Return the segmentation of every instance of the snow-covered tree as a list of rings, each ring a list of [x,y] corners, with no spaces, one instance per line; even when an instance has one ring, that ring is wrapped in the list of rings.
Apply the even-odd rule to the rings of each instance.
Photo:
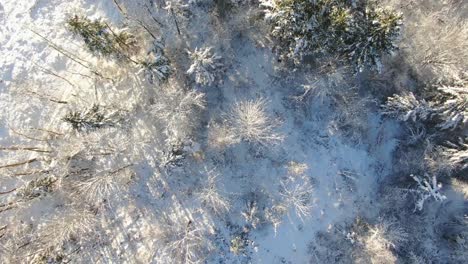
[[[466,86],[452,87],[447,86],[443,86],[438,88],[438,92],[441,94],[438,96],[436,105],[434,107],[434,111],[437,117],[440,121],[437,127],[443,130],[453,130],[459,128],[463,128],[467,125],[468,121],[468,90]]]
[[[466,181],[455,179],[457,178],[453,178],[450,184],[454,189],[456,191],[460,193],[464,198],[464,199],[468,199],[468,183],[464,182]]]
[[[331,134],[339,134],[354,142],[358,143],[362,141],[368,131],[367,121],[368,113],[361,111],[374,103],[374,100],[370,97],[361,97],[353,87],[340,93],[336,93],[333,99],[334,103],[338,106],[332,115],[332,120],[328,125],[328,129]]]
[[[278,228],[283,221],[283,217],[287,214],[289,208],[285,206],[287,203],[278,202],[280,203],[276,204],[265,210],[265,219],[273,225],[273,230],[274,228],[275,235],[277,235]],[[305,213],[309,211],[307,207]],[[300,211],[295,210],[298,212]],[[301,205],[304,206],[304,204]]]
[[[457,171],[462,171],[468,169],[468,144],[466,143],[466,139],[459,138],[457,143],[450,142],[446,142],[448,146],[441,148],[441,155],[445,157],[445,162]]]
[[[154,41],[153,46],[148,52],[144,60],[140,62],[141,66],[139,73],[143,73],[144,76],[147,81],[152,84],[156,82],[162,82],[168,79],[172,71],[169,60],[165,57],[162,43],[159,41]]]
[[[113,126],[117,124],[119,120],[119,116],[117,111],[111,111],[111,112],[101,109],[103,108],[96,104],[91,107],[82,111],[72,111],[66,114],[63,118],[63,120],[71,125],[73,129],[82,132],[87,132],[96,129],[105,127],[109,127]]]
[[[113,56],[119,59],[126,59],[130,54],[134,52],[137,47],[137,43],[134,36],[124,30],[118,30],[113,29],[105,22],[101,20],[90,20],[89,18],[82,16],[75,15],[67,19],[67,24],[71,32],[82,37],[87,47],[93,54],[103,56]]]
[[[186,140],[195,127],[199,126],[197,115],[204,109],[206,104],[204,94],[195,90],[184,91],[183,89],[173,86],[169,86],[158,91],[158,100],[151,107],[151,113],[164,125],[163,130],[167,137],[169,144],[177,144]]]
[[[401,17],[394,12],[377,7],[373,1],[364,1],[357,5],[353,1],[339,0],[319,0],[315,1],[301,0],[262,0],[260,6],[264,8],[266,20],[272,24],[272,33],[280,42],[279,47],[283,50],[287,57],[300,59],[305,56],[311,55],[318,56],[337,54],[347,58],[355,67],[357,71],[367,67],[375,67],[380,68],[380,60],[383,55],[396,49],[394,42],[399,33]]]
[[[202,204],[207,207],[211,210],[216,214],[221,214],[226,212],[230,209],[230,204],[228,200],[220,194],[219,189],[217,186],[217,175],[210,174],[207,181],[206,186],[197,194]]]
[[[446,197],[440,191],[442,187],[441,183],[437,182],[437,179],[435,175],[432,176],[432,178],[426,174],[425,177],[416,176],[412,174],[409,176],[414,179],[418,183],[418,188],[416,191],[419,195],[418,200],[416,203],[415,210],[422,210],[425,202],[427,199],[432,198],[437,201],[442,201],[446,199]]]
[[[103,171],[98,172],[94,175],[85,175],[73,184],[73,189],[75,189],[74,195],[78,197],[81,200],[93,206],[101,204],[105,202],[110,202],[118,199],[123,193],[122,187],[130,178],[132,173],[127,164],[126,166],[113,171]]]
[[[408,234],[401,227],[397,225],[395,221],[383,220],[379,224],[372,226],[370,225],[366,234],[362,237],[358,238],[358,240],[363,246],[366,252],[369,256],[372,263],[396,263],[396,257],[391,250],[403,245],[401,244],[408,240]]]
[[[212,46],[207,48],[201,49],[195,48],[195,51],[186,50],[190,58],[191,62],[190,68],[187,70],[187,74],[194,76],[196,82],[203,85],[210,85],[214,82],[216,77],[219,73],[223,65],[221,62],[221,56],[217,55],[216,53],[212,53]]]
[[[77,253],[76,248],[86,248],[86,242],[90,241],[94,230],[97,224],[96,215],[91,211],[84,209],[67,208],[52,216],[41,224],[35,234],[34,240],[30,242],[34,250],[28,256],[31,262],[59,262],[60,259],[69,261],[73,258],[73,254]]]
[[[409,121],[409,120],[414,122],[419,121],[424,121],[428,119],[432,116],[434,110],[431,107],[424,99],[418,100],[413,93],[409,92],[401,95],[394,95],[393,97],[389,97],[386,104],[382,106],[383,108],[383,114],[393,116],[397,118],[402,121]]]
[[[359,15],[355,16],[353,22],[349,27],[349,32],[346,36],[344,41],[346,46],[343,51],[356,66],[359,71],[365,68],[376,67],[379,72],[382,66],[381,58],[384,54],[389,53],[397,49],[395,42],[400,33],[401,16],[395,12],[374,6],[374,2],[370,2],[362,11],[358,11]]]
[[[215,148],[219,148],[221,149],[238,142],[238,138],[233,132],[232,134],[231,128],[225,125],[226,124],[211,123],[208,127],[209,129],[208,134],[210,146]]]
[[[224,125],[229,129],[231,137],[237,142],[244,141],[251,143],[257,143],[264,145],[279,143],[284,137],[276,131],[279,124],[280,124],[278,120],[269,116],[266,109],[267,107],[267,102],[263,99],[258,99],[256,100],[249,100],[236,102],[226,114]]]
[[[468,59],[468,22],[460,10],[463,10],[463,3],[456,1],[441,1],[437,2],[429,1],[418,1],[419,8],[408,7],[404,19],[406,24],[411,24],[418,25],[414,27],[409,26],[403,31],[401,44],[405,59],[417,75],[416,77],[423,83],[433,84],[451,82],[462,79],[466,72],[466,62]]]
[[[196,263],[203,263],[213,248],[210,238],[212,231],[211,227],[207,225],[200,219],[191,219],[185,216],[179,215],[175,212],[174,214],[164,216],[161,222],[161,232],[159,235],[159,240],[155,247],[155,252],[153,261],[164,263],[172,262],[173,263],[185,263],[189,264]]]
[[[281,181],[280,190],[280,194],[283,200],[283,204],[285,208],[293,208],[296,214],[300,219],[304,220],[304,218],[309,217],[311,213],[312,207],[312,198],[313,188],[311,183],[307,176],[304,175],[298,176],[291,175],[285,179]]]
[[[262,223],[264,219],[255,200],[250,200],[246,201],[246,207],[241,213],[241,214],[248,225],[249,228],[253,228],[255,229]]]
[[[428,99],[418,98],[412,93],[404,93],[401,95],[395,95],[387,99],[387,103],[382,106],[383,110],[383,114],[393,116],[404,122],[411,121],[414,123],[424,123],[430,121],[436,123],[436,127],[440,130],[449,130],[462,129],[466,126],[468,119],[468,93],[465,86],[442,86],[433,91],[434,96],[428,97]]]

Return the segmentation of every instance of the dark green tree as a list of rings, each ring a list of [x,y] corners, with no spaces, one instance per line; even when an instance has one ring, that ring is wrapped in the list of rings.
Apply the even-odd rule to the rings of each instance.
[[[82,132],[86,132],[97,129],[105,127],[111,127],[115,125],[118,120],[114,115],[110,114],[105,114],[99,105],[95,104],[90,108],[80,112],[78,111],[72,111],[66,114],[63,120],[71,125],[73,129]]]
[[[272,25],[272,34],[280,41],[278,46],[284,56],[299,62],[306,56],[312,56],[317,59],[329,55],[345,57],[358,70],[365,68],[379,68],[381,56],[396,49],[394,42],[399,33],[401,16],[394,12],[379,8],[374,1],[327,0],[262,0],[262,5],[265,9],[265,17]]]
[[[71,32],[83,38],[86,46],[94,55],[108,57],[112,56],[119,59],[130,59],[129,56],[137,46],[136,38],[130,33],[123,31],[115,32],[106,22],[99,20],[91,20],[87,17],[75,15],[67,20],[67,25]]]

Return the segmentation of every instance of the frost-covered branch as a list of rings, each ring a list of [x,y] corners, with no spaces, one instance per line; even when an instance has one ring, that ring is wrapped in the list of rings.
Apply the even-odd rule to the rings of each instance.
[[[406,121],[410,120],[414,122],[420,120],[424,121],[431,117],[434,111],[428,103],[424,100],[418,100],[412,92],[400,95],[396,95],[392,97],[389,97],[387,103],[382,106],[383,110],[383,114],[397,117],[400,121]]]
[[[307,176],[303,175],[298,177],[294,176],[291,176],[282,181],[281,182],[280,190],[280,194],[283,199],[283,203],[286,208],[293,208],[295,211],[297,216],[303,220],[306,217],[310,216],[312,208],[311,200],[312,198],[313,188]]]
[[[424,205],[425,201],[432,197],[435,201],[442,201],[446,199],[446,196],[442,195],[440,191],[442,187],[442,184],[437,182],[436,175],[432,176],[432,180],[426,173],[425,178],[411,174],[410,177],[414,179],[418,184],[418,188],[417,192],[418,192],[420,196],[416,204],[415,210],[422,210]]]
[[[457,87],[449,86],[443,86],[437,89],[441,94],[439,97],[438,103],[434,110],[438,117],[442,121],[436,126],[443,130],[447,129],[452,130],[465,127],[468,122],[468,87],[464,86]]]
[[[283,136],[275,131],[280,123],[275,119],[271,118],[266,111],[266,101],[263,99],[258,99],[254,100],[243,101],[235,103],[226,116],[226,124],[236,141],[245,141],[253,143],[258,143],[262,145],[274,144],[282,141]]]
[[[230,207],[229,201],[221,195],[218,189],[217,184],[217,177],[214,175],[209,175],[206,185],[198,194],[198,196],[203,205],[207,206],[209,208],[216,214],[221,214],[228,211]]]
[[[177,144],[178,142],[187,140],[187,136],[191,133],[193,129],[199,125],[197,116],[205,107],[205,98],[204,94],[195,90],[184,91],[184,90],[178,87],[171,86],[164,89],[161,89],[159,93],[157,102],[151,106],[151,113],[163,124],[163,128],[170,144]]]

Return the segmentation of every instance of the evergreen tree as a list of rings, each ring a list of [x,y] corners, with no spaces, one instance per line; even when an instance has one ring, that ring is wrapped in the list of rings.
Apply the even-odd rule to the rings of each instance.
[[[141,68],[139,73],[143,73],[147,81],[152,84],[156,82],[162,82],[167,80],[172,71],[170,66],[170,62],[164,54],[163,45],[161,41],[154,41],[153,46],[147,53],[146,60],[139,62]]]
[[[76,111],[72,111],[67,114],[63,119],[63,120],[71,125],[73,129],[82,132],[86,132],[88,131],[105,127],[114,126],[116,122],[112,115],[107,115],[103,113],[101,107],[95,104],[92,107],[81,112]]]
[[[119,59],[127,58],[131,51],[135,49],[136,45],[135,37],[131,34],[124,31],[116,32],[111,29],[108,24],[100,20],[91,20],[87,17],[75,15],[67,20],[67,24],[71,32],[82,37],[88,49],[95,55],[107,57],[113,56]]]
[[[380,59],[383,54],[391,52],[397,48],[394,43],[395,38],[399,35],[401,16],[388,10],[378,8],[373,4],[369,4],[364,10],[359,12],[359,15],[356,15],[354,21],[346,34],[345,48],[341,51],[349,56],[350,61],[356,64],[359,70],[363,69],[367,66],[375,66],[380,68]]]
[[[197,48],[193,51],[186,50],[192,62],[188,71],[187,70],[187,74],[194,75],[196,83],[204,85],[211,85],[215,80],[216,75],[218,74],[223,66],[221,62],[221,56],[217,55],[218,54],[212,52],[212,47],[207,47],[209,48],[199,49]]]
[[[401,17],[393,12],[378,8],[374,2],[362,1],[357,6],[354,1],[342,0],[262,0],[261,6],[265,8],[265,18],[272,23],[272,35],[276,37],[284,48],[280,48],[285,56],[294,59],[297,63],[305,56],[321,57],[328,55],[340,55],[347,58],[350,63],[354,65],[357,70],[361,70],[365,67],[379,67],[381,56],[385,53],[389,53],[397,47],[392,43],[398,35]]]

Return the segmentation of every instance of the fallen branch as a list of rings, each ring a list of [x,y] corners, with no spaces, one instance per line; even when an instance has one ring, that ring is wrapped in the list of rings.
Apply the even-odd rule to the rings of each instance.
[[[45,129],[37,128],[32,128],[32,129],[40,131],[42,131],[57,135],[61,136],[65,135],[64,134],[49,130]]]
[[[151,11],[150,7],[145,3],[145,6],[148,12],[151,16],[151,17],[159,26],[164,27],[164,25],[156,19]]]
[[[19,176],[23,176],[36,174],[41,173],[49,173],[49,170],[36,170],[32,171],[22,172],[12,174],[12,176],[16,176],[15,177]]]
[[[156,36],[152,33],[149,29],[141,20],[135,19],[140,25],[142,27],[149,33],[154,40],[157,40]]]
[[[129,164],[127,165],[126,165],[114,171],[109,172],[109,174],[115,174],[125,169],[134,165],[135,164]]]
[[[31,29],[28,29],[32,32],[47,42],[49,45],[51,47],[63,55],[82,66],[92,71],[92,70],[89,66],[84,64],[85,63],[90,63],[75,56],[70,53],[70,55],[68,52],[49,40],[45,37],[37,32]],[[82,62],[78,61],[81,60]]]
[[[61,76],[54,72],[53,71],[41,66],[35,62],[32,63],[37,67],[43,72],[47,74],[51,75],[63,80],[68,83],[68,84],[74,88],[78,87],[75,85],[70,81],[64,77]]]
[[[17,202],[10,202],[6,204],[0,204],[0,213],[1,213],[14,208],[19,206],[15,203]]]
[[[105,77],[100,73],[98,71],[94,70],[89,66],[84,63],[86,63],[90,64],[90,63],[70,53],[64,49],[60,47],[37,32],[29,28],[29,30],[47,42],[49,46],[56,50],[58,52],[75,62],[91,71],[94,74],[102,78],[107,79],[113,81],[113,79]],[[81,60],[82,62],[79,61]]]
[[[172,7],[171,6],[170,10],[174,20],[178,34],[178,35],[182,35],[181,34],[178,23],[176,18]]]
[[[49,140],[44,139],[40,139],[29,136],[25,134],[19,132],[10,127],[9,129],[15,134],[20,135],[18,136],[22,136],[28,139],[33,140],[46,142]]]
[[[34,95],[38,96],[40,98],[48,100],[55,103],[64,104],[68,104],[68,102],[66,101],[64,101],[48,97],[49,96],[42,95],[38,93],[31,90],[27,90],[25,91],[29,92]]]
[[[14,189],[8,191],[0,192],[0,196],[1,195],[7,194],[13,192],[18,188],[14,188]],[[4,229],[0,229],[0,231],[2,230]]]
[[[48,153],[52,152],[50,150],[46,150],[35,147],[19,147],[15,146],[7,147],[1,147],[0,145],[0,152],[1,150],[6,151],[17,151],[19,150],[30,151],[42,153]]]
[[[124,17],[127,17],[127,14],[120,5],[117,1],[118,0],[113,0],[114,3],[117,7]]]
[[[38,161],[37,157],[32,159],[16,163],[8,164],[0,166],[0,169],[7,168],[15,167],[23,165],[32,163]]]

